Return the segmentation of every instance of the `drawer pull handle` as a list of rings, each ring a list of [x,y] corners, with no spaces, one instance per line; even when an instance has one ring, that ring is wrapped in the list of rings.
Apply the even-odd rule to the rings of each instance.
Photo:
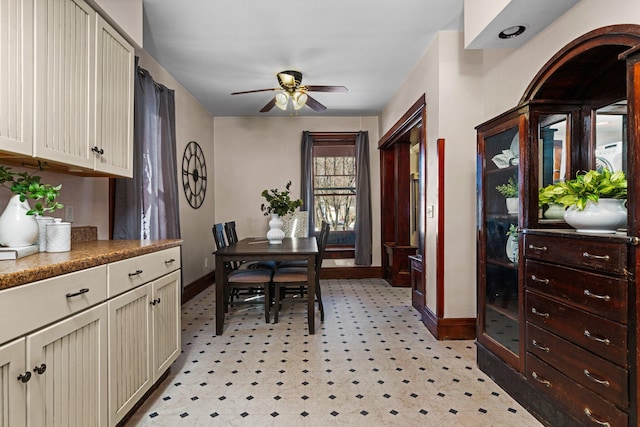
[[[584,408],[584,413],[594,422],[599,425],[607,427],[609,427],[612,425],[608,422],[599,420],[593,416],[593,414],[589,408]]]
[[[144,272],[141,270],[136,270],[135,272],[131,273],[128,274],[129,277],[133,277],[141,274]]]
[[[171,259],[165,261],[165,264],[170,264],[176,261],[174,260],[176,259],[171,258]]]
[[[90,292],[88,288],[83,288],[78,291],[79,292],[71,293],[67,293],[65,297],[70,298],[81,295],[82,294]]]
[[[610,340],[606,338],[599,337],[591,334],[590,331],[586,330],[584,330],[584,336],[594,341],[602,343],[606,345],[610,345]]]
[[[589,379],[597,383],[605,386],[609,388],[610,384],[608,380],[603,380],[598,378],[592,374],[586,369],[584,369],[584,375]]]
[[[23,383],[27,383],[31,378],[31,372],[25,372],[24,374],[20,374],[17,378],[19,380]]]
[[[583,252],[583,257],[590,259],[608,260],[610,259],[609,255],[594,255],[587,252]]]
[[[46,372],[46,368],[47,368],[46,364],[43,363],[39,366],[34,367],[33,371],[41,375]]]
[[[541,345],[534,339],[532,341],[532,345],[537,348],[545,352],[549,353],[550,350],[549,347]]]
[[[543,279],[536,277],[538,276],[532,275],[531,278],[531,280],[537,282],[545,284],[549,284],[549,279]]]
[[[537,311],[536,308],[532,308],[531,311],[533,314],[544,318],[549,318],[549,313],[545,313]]]
[[[550,381],[547,380],[541,377],[540,378],[534,370],[532,373],[532,376],[535,380],[549,388],[551,385]]]
[[[608,295],[601,295],[595,294],[591,292],[587,289],[585,289],[583,293],[584,293],[585,296],[597,299],[600,299],[608,302],[612,298]]]
[[[546,252],[548,248],[545,246],[540,246],[542,247],[535,246],[531,244],[527,247],[530,249],[537,251]]]

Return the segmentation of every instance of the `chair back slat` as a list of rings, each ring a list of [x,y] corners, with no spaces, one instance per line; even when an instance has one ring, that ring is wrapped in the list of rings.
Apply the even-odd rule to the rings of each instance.
[[[316,256],[316,284],[318,281],[320,276],[320,272],[327,242],[328,240],[330,229],[330,224],[324,221],[323,221],[321,226],[321,230],[318,239],[318,253]]]
[[[222,223],[218,223],[213,225],[212,230],[217,250],[223,248],[227,246],[225,240],[224,232],[224,228]]]
[[[236,229],[236,225],[235,221],[225,222],[224,228],[227,239],[229,243],[229,244],[236,243],[238,242],[238,238]]]

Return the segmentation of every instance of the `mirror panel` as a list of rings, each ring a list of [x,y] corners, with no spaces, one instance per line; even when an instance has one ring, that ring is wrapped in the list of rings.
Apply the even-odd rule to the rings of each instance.
[[[607,168],[614,172],[622,170],[627,174],[627,161],[626,157],[627,149],[627,137],[626,133],[627,125],[627,101],[620,101],[599,109],[595,110],[593,138],[594,155],[595,167],[598,169]]]

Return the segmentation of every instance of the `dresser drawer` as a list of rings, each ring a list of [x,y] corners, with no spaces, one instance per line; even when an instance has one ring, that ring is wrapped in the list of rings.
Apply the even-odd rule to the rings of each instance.
[[[174,271],[181,267],[180,246],[171,248],[135,257],[112,263],[107,266],[108,270],[108,294],[109,298],[115,296]]]
[[[545,362],[586,388],[597,393],[607,400],[622,407],[628,406],[628,371],[589,352],[565,340],[530,323],[527,323],[527,351]]]
[[[526,259],[525,268],[525,277],[527,289],[538,291],[566,301],[577,306],[582,309],[622,323],[627,323],[627,300],[628,280],[583,271],[571,268],[554,265]]]
[[[566,410],[579,420],[582,425],[588,426],[607,425],[614,427],[628,426],[628,415],[606,400],[576,383],[550,366],[533,356],[528,354],[525,361],[527,378],[534,386],[564,406]]]
[[[106,300],[106,266],[96,267],[0,291],[0,344],[90,307]]]
[[[558,264],[623,275],[627,265],[627,247],[625,243],[617,243],[604,240],[600,241],[565,238],[553,236],[539,236],[524,233],[524,256],[529,259],[534,259],[551,262]]]
[[[526,291],[526,316],[528,321],[560,336],[623,367],[627,367],[627,329],[625,325],[605,319],[532,292]]]

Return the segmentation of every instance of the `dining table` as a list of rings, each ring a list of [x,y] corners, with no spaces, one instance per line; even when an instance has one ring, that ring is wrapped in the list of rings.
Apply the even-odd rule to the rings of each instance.
[[[284,261],[306,260],[308,267],[307,271],[308,289],[307,296],[308,328],[309,334],[315,334],[315,279],[316,257],[318,253],[318,245],[315,237],[285,237],[280,244],[272,244],[264,237],[248,237],[214,251],[215,259],[216,325],[216,335],[222,335],[224,329],[225,311],[224,297],[229,271],[224,265],[235,262],[262,261],[273,261],[277,263]]]

